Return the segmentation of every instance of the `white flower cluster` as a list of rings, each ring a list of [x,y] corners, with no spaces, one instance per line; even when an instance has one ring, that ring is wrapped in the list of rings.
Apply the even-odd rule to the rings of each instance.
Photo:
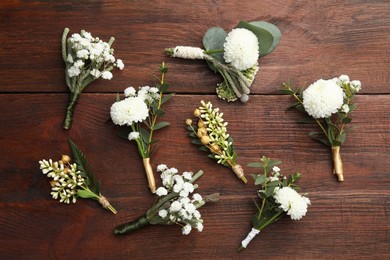
[[[126,125],[130,126],[134,123],[141,122],[145,120],[149,115],[149,110],[152,105],[160,99],[159,89],[155,87],[144,86],[139,88],[138,93],[133,87],[129,87],[125,89],[124,93],[126,98],[113,104],[110,111],[111,117],[114,123],[121,126]],[[129,134],[129,140],[133,140],[139,138],[139,133],[138,135],[134,132]]]
[[[200,116],[203,120],[210,139],[210,143],[216,145],[221,149],[221,153],[214,156],[218,159],[218,163],[221,163],[222,161],[231,159],[228,153],[229,148],[232,144],[232,142],[228,140],[230,136],[227,132],[227,128],[228,122],[224,122],[223,113],[219,113],[219,108],[213,109],[211,102],[205,103],[202,99],[201,104],[202,106],[199,107],[201,114]]]
[[[116,59],[113,55],[114,51],[108,43],[102,41],[98,37],[94,38],[89,32],[81,31],[81,34],[76,33],[68,38],[68,48],[69,52],[66,61],[70,66],[67,71],[69,77],[74,77],[81,76],[85,78],[89,75],[91,75],[95,78],[101,78],[109,80],[113,77],[111,71],[115,66],[121,70],[125,67],[121,59]]]
[[[161,197],[168,195],[172,192],[176,193],[180,196],[177,196],[164,206],[164,208],[159,210],[158,214],[162,219],[166,220],[168,224],[175,223],[183,226],[182,231],[183,235],[188,235],[193,228],[196,228],[200,233],[203,229],[203,221],[200,213],[197,209],[205,203],[203,200],[201,195],[196,193],[192,195],[192,199],[189,198],[189,195],[194,192],[195,187],[191,182],[193,176],[192,172],[185,172],[181,175],[177,175],[178,171],[176,168],[168,168],[166,165],[162,164],[157,167],[157,171],[161,172],[161,177],[163,185],[156,190],[156,194]]]
[[[344,86],[348,84],[350,85],[350,88],[353,93],[358,93],[361,89],[361,82],[358,80],[354,80],[350,81],[350,79],[348,75],[341,75],[340,77],[336,78],[337,84],[343,87]]]
[[[313,83],[308,88],[304,90],[303,95],[303,105],[306,112],[311,116],[315,118],[327,118],[338,111],[342,106],[344,102],[344,91],[337,83],[336,79],[325,80],[321,79]]]
[[[286,179],[286,175],[285,177],[284,175],[280,173],[280,168],[276,166],[274,166],[268,177],[270,182],[274,181],[278,181],[284,179]]]
[[[248,30],[243,28],[238,28],[232,30],[228,35],[224,44],[224,59],[226,63],[230,63],[233,67],[240,71],[242,71],[251,68],[256,65],[259,57],[259,50],[258,39],[255,34]]]
[[[285,187],[281,188],[277,187],[274,192],[274,197],[276,202],[281,205],[279,207],[284,211],[294,220],[299,220],[306,215],[307,209],[310,204],[310,200],[306,197],[301,195],[294,190],[290,187]]]
[[[40,168],[44,174],[53,179],[52,183],[52,192],[50,193],[54,199],[60,198],[60,202],[69,204],[71,202],[75,203],[77,195],[77,187],[85,185],[85,181],[80,174],[80,171],[77,170],[77,164],[71,164],[69,168],[64,166],[63,162],[54,162],[50,159],[49,161],[45,160],[39,160]]]

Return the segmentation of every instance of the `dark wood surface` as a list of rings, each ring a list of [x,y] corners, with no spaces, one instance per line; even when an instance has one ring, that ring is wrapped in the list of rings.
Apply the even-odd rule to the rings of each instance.
[[[308,1],[185,1],[18,1],[4,0],[0,5],[0,246],[0,258],[63,259],[159,259],[197,258],[202,259],[258,258],[331,259],[384,259],[390,257],[390,133],[389,59],[390,55],[390,3],[386,1]],[[163,162],[182,171],[203,169],[206,173],[198,182],[202,194],[221,192],[220,202],[201,208],[205,226],[203,233],[193,232],[188,236],[183,236],[178,226],[153,226],[124,237],[115,237],[112,231],[115,226],[144,214],[155,198],[149,192],[136,146],[117,136],[115,127],[109,121],[109,109],[117,94],[128,86],[154,85],[152,74],[158,74],[158,65],[164,60],[169,64],[167,80],[176,94],[166,106],[166,119],[172,125],[157,133],[161,145],[152,160],[153,167]],[[312,204],[306,217],[296,222],[284,218],[263,231],[244,252],[237,253],[236,248],[250,230],[250,217],[257,211],[252,199],[256,197],[256,188],[251,181],[245,186],[227,169],[218,165],[191,144],[183,127],[186,119],[201,100],[210,100],[224,112],[242,166],[264,155],[283,160],[282,168],[286,173],[298,170],[303,173],[302,190],[309,193]],[[215,84],[221,79],[209,71],[206,64],[164,57],[163,48],[178,45],[200,46],[206,29],[215,25],[230,30],[239,20],[265,20],[275,24],[282,30],[282,39],[275,52],[260,60],[261,69],[254,84],[250,101],[246,104],[222,102],[214,94]],[[295,124],[300,114],[294,111],[286,113],[285,109],[291,101],[289,97],[277,94],[281,84],[290,78],[296,84],[308,84],[320,78],[334,77],[344,73],[363,82],[363,88],[357,97],[358,108],[353,114],[353,124],[357,128],[349,134],[342,151],[346,181],[339,184],[332,174],[331,154],[328,148],[309,139],[307,134],[313,127]],[[60,37],[65,26],[73,32],[85,29],[104,39],[114,35],[116,56],[124,60],[126,67],[122,72],[115,71],[112,81],[99,80],[88,87],[77,105],[73,127],[68,131],[61,129],[68,96],[63,73],[64,67],[60,54]],[[72,138],[86,155],[102,184],[102,192],[118,210],[116,217],[104,210],[94,201],[80,200],[74,205],[65,205],[51,199],[48,179],[40,172],[38,161],[44,158],[56,159],[68,151],[67,138]],[[255,172],[245,167],[247,175]]]

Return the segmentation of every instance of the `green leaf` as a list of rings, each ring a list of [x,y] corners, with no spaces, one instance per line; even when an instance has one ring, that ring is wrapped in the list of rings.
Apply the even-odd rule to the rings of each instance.
[[[292,109],[297,107],[297,106],[301,105],[301,103],[297,101],[298,102],[292,103],[292,104],[288,106],[286,110]]]
[[[294,94],[293,91],[292,91],[288,89],[281,89],[279,92],[282,94],[293,95]]]
[[[90,191],[84,190],[79,189],[77,192],[77,195],[82,198],[88,198],[86,199],[90,198],[97,199],[99,198],[97,195]]]
[[[210,152],[209,148],[207,148],[207,147],[203,145],[199,147],[199,150],[206,152]]]
[[[342,119],[342,123],[347,124],[351,122],[352,120],[352,118],[346,117]]]
[[[315,119],[314,119],[311,117],[306,117],[299,119],[297,122],[297,123],[302,124],[311,124],[315,123]]]
[[[165,93],[169,87],[169,84],[165,83],[164,83],[160,85],[159,90],[160,92]]]
[[[318,141],[328,146],[330,146],[329,140],[328,140],[323,137],[325,135],[321,132],[309,132],[309,137],[314,140]]]
[[[161,100],[161,104],[163,104],[167,102],[174,94],[175,96],[175,93],[171,93],[167,95],[164,95]]]
[[[158,130],[167,126],[171,124],[168,122],[160,122],[156,124],[155,124],[153,128],[154,132],[156,130]]]
[[[161,109],[156,109],[158,110],[154,111],[154,114],[159,117],[161,117],[165,115],[165,111]]]
[[[201,141],[198,139],[194,139],[190,142],[193,144],[199,145],[203,145]]]
[[[259,174],[261,175],[258,175],[255,181],[255,185],[262,185],[265,181],[266,183],[267,177],[263,174]]]
[[[194,132],[190,132],[189,134],[188,132],[188,136],[194,138],[198,138],[198,137]]]
[[[148,145],[150,136],[150,133],[145,129],[141,127],[140,127],[139,131],[142,141],[147,145]]]
[[[248,22],[241,21],[237,26],[237,28],[244,28],[249,30],[253,32],[257,36],[259,44],[259,56],[261,57],[266,55],[270,53],[275,49],[279,42],[281,37],[281,33],[279,29],[275,25],[262,21],[257,21],[248,23]]]
[[[71,139],[69,139],[68,142],[72,153],[72,157],[74,161],[77,165],[78,170],[80,171],[82,176],[86,178],[86,182],[88,187],[90,188],[90,190],[96,194],[100,194],[100,186],[98,182],[95,178],[95,175],[87,160],[85,156]]]
[[[248,167],[257,168],[262,168],[263,166],[263,164],[259,162],[254,162],[247,164]]]
[[[356,109],[357,105],[358,104],[350,104],[349,107],[349,113],[350,113]]]
[[[132,133],[132,130],[130,126],[123,126],[119,128],[117,133],[118,135],[119,136],[124,139],[128,139],[128,136],[131,131]]]
[[[223,50],[224,48],[223,44],[224,45],[227,34],[224,29],[223,29],[219,27],[213,27],[209,29],[208,29],[203,38],[203,44],[206,50]],[[217,53],[213,54],[209,54],[212,56],[217,60],[223,64],[225,63],[223,56],[223,53]],[[215,71],[215,67],[214,69],[212,68],[213,71]],[[212,64],[211,65],[214,67]]]

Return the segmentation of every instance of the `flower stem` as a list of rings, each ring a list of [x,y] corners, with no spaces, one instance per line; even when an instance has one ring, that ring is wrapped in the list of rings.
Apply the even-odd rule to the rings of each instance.
[[[74,108],[77,102],[80,95],[80,92],[71,92],[70,95],[67,110],[65,119],[64,124],[64,129],[69,129],[71,126],[73,118],[73,114]]]
[[[135,220],[130,222],[125,223],[116,227],[114,230],[114,234],[117,235],[122,235],[130,233],[138,230],[144,227],[151,225],[148,220],[145,214],[144,216],[141,216]]]
[[[143,163],[147,177],[149,187],[152,193],[155,193],[156,191],[156,184],[153,171],[151,166],[150,159],[151,158],[143,158]]]
[[[332,155],[334,167],[333,172],[333,174],[336,174],[338,178],[338,181],[342,182],[343,180],[344,182],[343,171],[343,166],[340,153],[340,146],[333,146],[332,149]]]
[[[222,53],[224,52],[224,49],[217,49],[215,50],[205,50],[204,53],[207,54]]]

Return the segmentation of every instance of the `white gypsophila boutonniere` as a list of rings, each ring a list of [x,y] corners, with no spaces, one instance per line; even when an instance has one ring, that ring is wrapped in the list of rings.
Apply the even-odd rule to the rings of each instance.
[[[177,46],[174,48],[166,48],[165,53],[172,57],[187,59],[202,59],[207,61],[209,66],[214,72],[218,72],[222,76],[224,81],[218,84],[216,89],[218,96],[222,99],[229,101],[234,101],[239,98],[242,102],[248,102],[250,90],[259,68],[258,59],[272,52],[278,44],[281,36],[281,32],[275,25],[262,21],[256,21],[254,22],[240,22],[233,30],[228,33],[223,29],[219,27],[213,27],[208,30],[203,38],[204,49],[186,46]]]
[[[322,79],[318,80],[305,89],[301,88],[292,89],[289,82],[283,84],[282,92],[292,96],[297,100],[290,107],[305,113],[306,117],[299,120],[299,123],[317,124],[322,131],[313,131],[308,133],[311,138],[331,147],[334,167],[333,173],[336,174],[339,181],[344,181],[343,168],[340,152],[340,148],[344,143],[346,138],[346,134],[349,129],[347,126],[352,120],[350,116],[351,112],[358,106],[352,102],[354,96],[361,90],[361,82],[357,80],[350,81],[348,75],[341,75],[340,77],[327,80]]]
[[[121,235],[130,233],[150,225],[171,225],[176,224],[182,227],[182,235],[188,235],[193,228],[201,232],[203,229],[203,222],[199,208],[203,206],[207,202],[215,202],[220,198],[218,193],[207,196],[203,196],[194,192],[199,186],[193,183],[204,174],[200,171],[194,175],[192,172],[184,172],[179,176],[177,168],[168,168],[166,165],[162,164],[157,167],[157,171],[161,173],[160,177],[163,185],[156,190],[157,199],[152,206],[146,213],[135,220],[116,227],[113,232],[117,235]]]
[[[273,160],[263,156],[260,160],[260,162],[254,162],[247,165],[251,167],[263,169],[261,173],[252,175],[255,181],[255,185],[260,185],[260,189],[258,191],[259,203],[255,202],[258,212],[252,217],[252,228],[245,239],[241,243],[239,250],[245,249],[254,237],[260,233],[260,231],[285,215],[289,216],[293,220],[299,220],[306,215],[310,200],[296,191],[299,187],[294,183],[302,177],[299,173],[295,173],[288,176],[283,175],[280,168],[275,165],[281,164],[281,161]]]
[[[126,88],[124,92],[124,99],[122,100],[118,97],[116,102],[111,106],[110,115],[114,124],[121,126],[120,136],[131,141],[135,141],[137,145],[139,153],[143,159],[144,166],[148,181],[149,187],[152,193],[155,193],[156,187],[154,176],[150,161],[151,156],[156,148],[154,145],[157,141],[153,137],[154,132],[169,125],[169,122],[158,122],[157,118],[164,116],[165,112],[162,108],[162,105],[170,99],[174,94],[172,93],[165,95],[162,94],[167,92],[169,85],[165,81],[165,76],[168,70],[164,62],[160,65],[161,78],[159,78],[159,84],[154,87],[145,86],[140,87],[138,91],[135,88],[131,87]]]
[[[124,68],[123,60],[114,58],[114,49],[111,47],[115,39],[112,36],[108,42],[103,41],[97,37],[93,37],[90,33],[83,30],[79,33],[74,33],[68,38],[69,29],[65,28],[62,37],[62,56],[66,66],[65,73],[66,84],[70,91],[70,96],[63,128],[68,129],[71,127],[73,116],[73,112],[75,105],[78,100],[79,96],[86,87],[92,82],[99,78],[110,80],[113,76],[112,71],[115,67],[121,70]]]
[[[228,122],[224,121],[223,117],[223,113],[219,112],[219,108],[214,108],[211,102],[206,103],[202,99],[200,107],[194,110],[194,116],[196,116],[198,121],[196,125],[192,125],[192,119],[186,119],[186,129],[190,131],[189,136],[193,138],[192,143],[200,146],[199,150],[210,152],[209,157],[218,161],[218,163],[230,168],[236,175],[240,179],[245,183],[247,183],[243,168],[237,162],[237,154],[234,149],[233,140],[229,133],[227,131]]]
[[[71,203],[76,203],[78,197],[84,198],[88,198],[96,200],[106,209],[111,211],[112,213],[117,214],[116,210],[100,192],[100,184],[96,179],[94,174],[84,155],[75,144],[74,142],[69,139],[69,145],[71,150],[74,163],[71,163],[71,159],[68,155],[63,155],[60,161],[44,160],[39,161],[40,167],[42,173],[53,179],[50,183],[52,187],[52,191],[51,194],[53,199],[59,199],[60,202],[68,204]]]

